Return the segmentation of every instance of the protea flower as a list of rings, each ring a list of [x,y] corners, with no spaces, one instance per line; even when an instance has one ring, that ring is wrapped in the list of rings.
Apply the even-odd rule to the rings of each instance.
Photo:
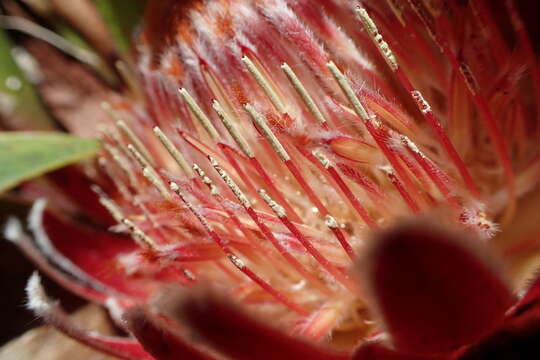
[[[513,285],[501,264],[516,260],[524,251],[538,247],[534,237],[523,243],[517,238],[505,252],[491,240],[497,232],[507,233],[519,199],[535,188],[538,178],[540,74],[533,47],[514,2],[507,0],[496,7],[485,1],[398,1],[228,0],[182,1],[149,1],[141,31],[134,36],[134,65],[117,62],[127,88],[92,95],[78,118],[64,124],[72,133],[100,138],[103,149],[96,161],[55,174],[57,183],[70,173],[70,187],[54,189],[31,185],[32,193],[49,194],[47,209],[43,199],[36,202],[28,219],[34,241],[12,219],[6,233],[45,272],[78,295],[107,307],[117,325],[133,336],[113,339],[72,325],[58,305],[47,298],[36,274],[27,285],[29,308],[76,340],[124,359],[273,359],[277,357],[320,359],[439,359],[524,358],[540,352],[533,344],[540,334],[538,286]]]

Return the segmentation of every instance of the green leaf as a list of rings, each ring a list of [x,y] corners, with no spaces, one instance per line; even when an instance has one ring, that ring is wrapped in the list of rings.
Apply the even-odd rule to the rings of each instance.
[[[13,59],[12,55],[13,44],[11,43],[4,30],[0,29],[0,117],[4,117],[10,128],[22,130],[54,130],[55,126],[45,110],[32,84],[29,83]]]
[[[109,26],[111,31],[120,50],[125,54],[129,52],[132,37],[136,26],[140,24],[143,14],[146,0],[133,0],[129,1],[123,0],[95,0],[95,4]]]
[[[25,181],[43,174],[91,157],[96,154],[100,146],[99,141],[88,139],[83,139],[59,133],[45,132],[5,132],[0,134],[0,192],[5,191]]]

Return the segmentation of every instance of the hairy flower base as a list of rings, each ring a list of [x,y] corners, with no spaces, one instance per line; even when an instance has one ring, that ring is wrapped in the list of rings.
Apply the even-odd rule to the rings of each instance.
[[[35,245],[20,232],[15,238],[22,249],[53,276],[83,296],[108,306],[115,314],[126,314],[127,326],[148,352],[159,358],[173,358],[179,352],[191,353],[193,358],[213,358],[214,350],[238,359],[278,357],[348,358],[357,344],[372,338],[354,357],[360,359],[457,358],[481,340],[489,348],[490,334],[521,325],[519,316],[505,311],[516,301],[481,250],[472,250],[500,229],[492,219],[511,220],[518,197],[537,185],[540,79],[523,77],[523,66],[535,73],[538,66],[512,0],[505,1],[510,18],[499,24],[486,1],[476,0],[464,5],[453,2],[420,0],[367,2],[291,0],[216,0],[212,1],[150,1],[146,22],[136,41],[137,65],[132,71],[122,71],[130,87],[124,94],[112,93],[99,112],[94,132],[102,138],[104,150],[99,159],[84,169],[98,200],[115,221],[109,232],[80,228],[76,223],[45,211],[42,202],[37,202],[30,220],[36,241]],[[196,300],[172,300],[168,314],[160,300],[149,308],[148,304],[172,284],[193,290],[205,283],[208,294]],[[429,221],[471,233],[469,240],[425,225],[399,226],[403,218],[430,213]],[[347,354],[327,353],[302,341],[320,342],[348,334]],[[211,294],[218,293],[271,326],[287,331],[286,335],[256,323]],[[73,336],[102,347],[105,340],[80,331]],[[136,358],[137,344],[132,341],[119,357]],[[517,51],[501,35],[514,28]],[[34,277],[29,290],[32,299],[42,293]],[[185,340],[191,331],[206,342],[195,344]],[[358,271],[349,271],[356,262]]]

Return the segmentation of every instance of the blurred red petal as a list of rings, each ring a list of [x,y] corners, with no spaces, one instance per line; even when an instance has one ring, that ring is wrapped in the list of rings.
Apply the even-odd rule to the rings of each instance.
[[[534,306],[540,308],[540,275],[534,282],[533,282],[524,295],[519,301],[514,308],[513,311],[514,314],[518,314]]]
[[[124,318],[127,323],[128,328],[147,351],[153,355],[156,359],[163,360],[183,359],[184,360],[212,360],[212,357],[196,349],[179,336],[175,334],[166,326],[159,326],[156,321],[152,319],[150,315],[140,308],[135,308],[125,313]]]
[[[464,350],[462,355],[458,359],[463,360],[498,359],[540,359],[540,349],[538,345],[540,342],[540,276],[531,286],[523,297],[512,309],[509,313],[505,322],[498,330],[488,336],[476,345]]]
[[[277,359],[284,360],[290,359],[331,360],[341,360],[350,359],[348,355],[337,353],[324,348],[315,346],[291,337],[280,331],[267,326],[236,309],[231,305],[223,302],[210,295],[202,297],[193,297],[177,305],[172,311],[172,316],[178,319],[180,323],[194,331],[197,337],[205,340],[210,346],[215,348],[224,354],[236,360],[273,360]]]
[[[33,234],[38,247],[44,256],[68,273],[83,281],[90,283],[101,283],[100,291],[120,296],[126,296],[145,300],[151,292],[150,285],[146,282],[128,277],[124,271],[118,268],[117,257],[119,255],[133,251],[138,248],[129,237],[117,236],[110,232],[91,227],[63,218],[45,210],[46,201],[40,200],[33,206],[29,219],[29,226]]]
[[[51,264],[49,259],[38,249],[31,239],[22,229],[22,225],[16,218],[11,218],[6,225],[5,235],[8,240],[13,242],[39,269],[71,292],[89,301],[104,304],[110,294],[104,293],[101,284],[80,279],[73,275],[60,270],[55,266]]]
[[[513,316],[507,320],[503,326],[495,332],[477,344],[465,350],[457,359],[462,360],[533,360],[540,359],[540,348],[538,345],[540,342],[540,307],[537,303],[536,305],[528,309],[521,314]]]
[[[446,356],[424,356],[416,354],[406,354],[394,351],[378,343],[368,342],[359,348],[357,352],[353,356],[352,360],[441,360],[450,359]]]
[[[35,272],[30,279],[26,288],[28,299],[28,307],[41,317],[48,323],[75,340],[102,352],[121,359],[130,360],[152,360],[153,358],[147,353],[143,349],[140,344],[132,339],[107,336],[101,335],[91,330],[83,329],[74,324],[62,310],[57,302],[54,302],[48,298],[41,284],[39,275]]]
[[[506,310],[513,304],[513,297],[503,282],[478,254],[465,247],[459,239],[447,233],[436,230],[424,224],[401,226],[374,239],[374,245],[367,255],[365,282],[374,299],[396,349],[409,353],[428,354],[446,353],[475,341],[501,324]]]
[[[114,225],[114,222],[110,215],[99,202],[98,198],[95,193],[91,190],[91,186],[94,182],[87,177],[79,166],[69,166],[62,169],[47,174],[47,178],[58,187],[58,189],[64,193],[77,205],[78,209],[81,213],[94,221],[106,226]]]

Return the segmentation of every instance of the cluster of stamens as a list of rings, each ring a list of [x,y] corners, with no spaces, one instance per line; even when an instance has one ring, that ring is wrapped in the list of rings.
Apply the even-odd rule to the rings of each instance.
[[[345,20],[349,7],[338,1],[222,1],[209,2],[205,10],[193,11],[175,31],[173,43],[155,58],[155,49],[141,47],[139,69],[144,99],[103,105],[115,126],[103,129],[104,152],[99,161],[102,172],[115,189],[95,189],[103,206],[143,250],[155,254],[142,262],[179,250],[183,244],[215,244],[224,256],[176,264],[163,261],[162,266],[177,266],[195,282],[204,278],[245,304],[265,304],[261,312],[280,315],[281,322],[297,324],[296,333],[318,339],[339,328],[368,329],[373,323],[358,315],[361,292],[347,270],[360,254],[372,230],[391,225],[400,218],[439,207],[445,208],[443,222],[475,230],[480,237],[490,237],[497,229],[484,212],[475,211],[474,204],[489,200],[488,193],[505,193],[510,204],[518,194],[509,147],[500,133],[506,119],[497,121],[471,67],[453,53],[443,14],[431,13],[422,1],[410,0],[410,5],[396,6],[395,2],[355,8],[356,17]],[[393,12],[403,28],[423,29],[432,36],[434,44],[426,45],[428,38],[415,38],[414,48],[440,49],[450,65],[453,86],[469,93],[471,106],[477,106],[476,116],[468,112],[465,121],[478,118],[485,126],[482,148],[489,148],[491,162],[504,169],[493,176],[474,165],[486,162],[474,149],[457,149],[445,128],[452,120],[446,110],[429,102],[436,92],[447,92],[448,82],[425,84],[422,75],[416,75],[402,45],[382,36],[397,26],[378,23]],[[389,82],[409,96],[399,101]],[[335,17],[320,13],[319,9],[335,10]],[[386,81],[381,74],[388,69],[394,78]],[[417,108],[417,112],[402,110],[408,106]],[[481,141],[467,132],[472,141]],[[446,108],[454,106],[450,98]],[[360,85],[357,76],[367,84]]]

